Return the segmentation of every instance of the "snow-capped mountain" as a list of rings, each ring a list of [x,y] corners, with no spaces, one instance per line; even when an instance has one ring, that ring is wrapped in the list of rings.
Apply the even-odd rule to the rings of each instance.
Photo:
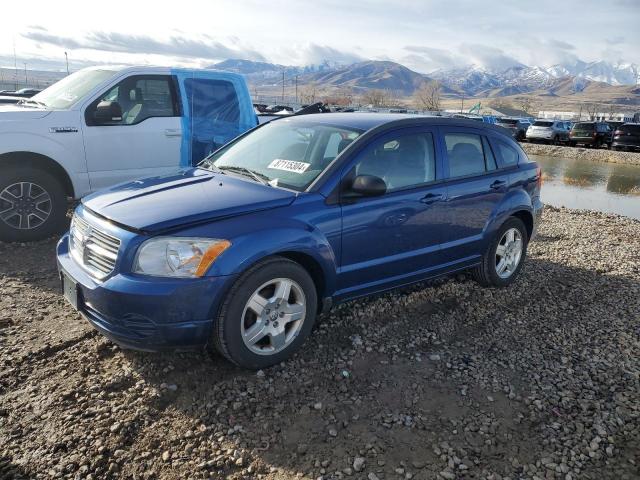
[[[560,78],[573,77],[576,91],[582,90],[590,81],[606,83],[612,85],[632,85],[640,82],[640,68],[637,64],[619,62],[613,63],[604,61],[592,62],[585,62],[577,60],[547,67],[518,65],[504,70],[495,70],[477,65],[472,65],[460,68],[434,71],[429,74],[430,77],[438,79],[450,88],[457,89],[468,95],[477,95],[484,92],[492,91],[493,95],[521,93],[553,87]],[[504,88],[504,93],[499,92]]]
[[[592,82],[601,82],[613,85],[634,85],[640,81],[640,66],[631,63],[587,62],[576,60],[550,66],[529,66],[517,63],[505,69],[476,65],[470,65],[444,70],[438,70],[425,75],[414,71],[398,63],[389,61],[365,61],[348,65],[325,62],[319,65],[291,66],[237,59],[229,59],[210,67],[244,74],[251,85],[275,85],[281,82],[283,71],[286,78],[298,77],[300,85],[312,82],[320,85],[361,89],[374,88],[391,90],[410,96],[424,83],[434,78],[443,84],[443,93],[448,95],[487,96],[493,97],[519,94],[542,90],[550,94],[581,92]]]

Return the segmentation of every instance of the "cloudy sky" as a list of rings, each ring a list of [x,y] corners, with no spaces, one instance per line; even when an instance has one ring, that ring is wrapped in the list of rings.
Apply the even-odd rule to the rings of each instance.
[[[233,0],[161,2],[112,0],[100,3],[32,0],[27,5],[28,14],[12,14],[10,21],[3,21],[0,31],[0,66],[12,67],[14,46],[20,69],[26,61],[29,68],[64,69],[64,51],[68,52],[72,68],[98,63],[146,63],[168,65],[205,66],[227,58],[241,58],[293,65],[317,64],[326,61],[350,62],[362,59],[381,59],[397,61],[422,73],[474,63],[492,68],[508,67],[514,64],[548,65],[580,59],[585,61],[608,60],[640,63],[640,0],[530,0],[526,1],[468,0],[415,1],[409,0],[340,0],[282,1]]]

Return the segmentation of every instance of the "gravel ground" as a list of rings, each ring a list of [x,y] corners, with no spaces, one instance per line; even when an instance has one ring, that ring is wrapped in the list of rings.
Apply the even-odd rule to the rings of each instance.
[[[521,146],[527,154],[556,156],[574,159],[584,159],[599,162],[640,165],[640,152],[621,151],[617,151],[601,148],[600,149],[550,145],[527,143],[520,143]]]
[[[0,478],[112,478],[381,479],[529,478],[594,479],[640,478],[640,222],[612,215],[547,208],[538,241],[532,244],[524,273],[509,289],[481,289],[465,275],[341,306],[324,317],[301,353],[278,367],[256,373],[240,370],[207,353],[155,354],[123,351],[96,333],[65,304],[58,292],[52,241],[20,245],[0,245]]]

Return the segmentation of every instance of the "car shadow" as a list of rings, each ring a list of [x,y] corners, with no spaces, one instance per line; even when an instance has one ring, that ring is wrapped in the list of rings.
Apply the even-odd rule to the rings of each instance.
[[[595,321],[600,336],[614,323],[619,330],[633,291],[637,310],[638,281],[530,257],[521,277],[507,289],[482,289],[463,274],[427,287],[422,285],[341,305],[324,318],[298,354],[285,363],[259,373],[238,369],[220,357],[203,353],[155,354],[126,352],[127,365],[158,392],[149,405],[156,419],[166,414],[176,420],[174,436],[183,437],[186,442],[210,445],[204,456],[212,464],[201,467],[226,474],[248,472],[317,475],[350,469],[355,455],[366,458],[366,472],[396,476],[399,469],[429,478],[447,466],[441,460],[443,440],[456,451],[463,450],[478,467],[513,475],[523,471],[504,459],[518,457],[520,464],[538,461],[547,450],[549,427],[562,415],[571,421],[570,413],[547,408],[535,413],[522,401],[536,388],[561,389],[539,373],[550,363],[560,364],[568,354],[578,370],[589,360],[555,345],[557,332],[580,328],[580,312],[596,308],[599,316]],[[496,378],[513,391],[490,388],[491,383],[471,374],[478,362],[492,362]],[[162,431],[149,428],[139,432],[135,443],[161,442]],[[509,438],[488,444],[477,419],[491,419],[493,439]],[[636,451],[621,432],[613,437],[621,451]],[[595,395],[609,395],[606,379],[591,387]],[[550,313],[540,322],[540,303]],[[220,459],[219,451],[233,452],[230,458]],[[630,377],[626,376],[629,390],[635,388]],[[520,363],[520,353],[532,357]],[[135,464],[126,473],[137,473]],[[610,372],[624,379],[624,373]],[[585,346],[594,339],[584,338]]]

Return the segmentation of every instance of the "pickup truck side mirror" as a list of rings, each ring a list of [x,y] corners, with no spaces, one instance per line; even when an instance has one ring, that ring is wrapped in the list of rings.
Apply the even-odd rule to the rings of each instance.
[[[106,125],[122,122],[122,109],[119,103],[115,101],[101,101],[96,107],[93,113],[93,119],[96,125]]]
[[[387,185],[382,178],[372,175],[357,175],[354,179],[350,189],[351,192],[361,196],[380,196],[386,193],[387,189]]]

